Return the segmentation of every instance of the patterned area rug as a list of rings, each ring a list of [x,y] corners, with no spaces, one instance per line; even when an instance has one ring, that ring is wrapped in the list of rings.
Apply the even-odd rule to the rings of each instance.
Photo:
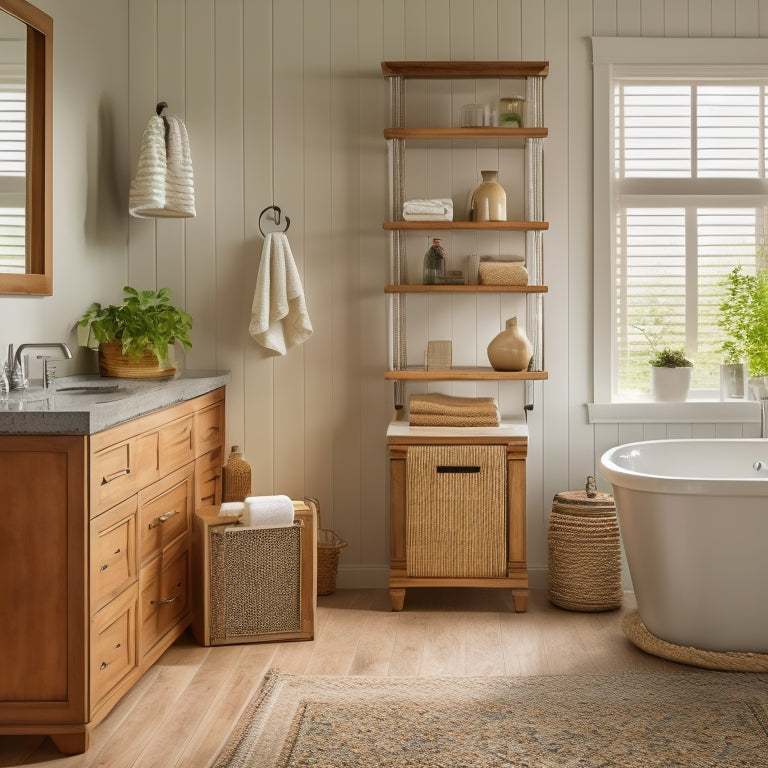
[[[724,672],[643,673],[608,676],[559,676],[528,678],[388,678],[292,676],[273,669],[245,711],[215,765],[219,768],[465,768],[662,768],[687,767],[768,768],[768,675]]]

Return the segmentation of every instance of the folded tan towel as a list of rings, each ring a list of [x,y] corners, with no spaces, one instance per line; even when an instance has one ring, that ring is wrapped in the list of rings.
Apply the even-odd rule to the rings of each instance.
[[[410,426],[434,426],[457,427],[490,426],[495,427],[499,426],[500,422],[498,417],[489,416],[469,415],[421,414],[415,414],[411,413],[409,421]]]
[[[493,397],[460,397],[447,395],[439,393],[431,393],[427,394],[414,394],[409,397],[409,409],[411,413],[431,413],[461,415],[491,415],[497,412],[497,406]]]
[[[410,395],[409,402],[409,423],[413,426],[498,426],[500,422],[498,407],[493,397],[459,397],[437,393]]]

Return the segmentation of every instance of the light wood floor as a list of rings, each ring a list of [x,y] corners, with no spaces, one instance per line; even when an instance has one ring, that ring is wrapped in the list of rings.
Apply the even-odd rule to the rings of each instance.
[[[111,768],[202,768],[211,764],[239,715],[269,669],[277,667],[294,674],[389,676],[525,676],[571,674],[610,674],[647,670],[693,670],[643,653],[628,641],[620,629],[621,616],[636,606],[630,594],[621,610],[602,613],[580,613],[561,610],[549,603],[546,591],[532,591],[527,613],[515,614],[507,590],[457,589],[412,589],[407,592],[404,612],[392,613],[387,590],[342,590],[318,600],[314,641],[199,648],[188,633],[172,646],[92,734],[90,750],[83,756],[63,757],[48,738],[0,736],[0,766],[34,765],[73,768],[103,766]]]

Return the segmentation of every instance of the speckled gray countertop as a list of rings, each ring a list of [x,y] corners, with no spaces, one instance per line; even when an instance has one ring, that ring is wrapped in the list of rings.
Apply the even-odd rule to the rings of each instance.
[[[7,402],[0,402],[0,434],[92,434],[148,413],[203,395],[229,383],[231,375],[224,371],[188,371],[177,378],[144,380],[102,377],[98,375],[77,375],[56,379],[53,389],[47,390],[32,385],[26,390],[11,392]]]

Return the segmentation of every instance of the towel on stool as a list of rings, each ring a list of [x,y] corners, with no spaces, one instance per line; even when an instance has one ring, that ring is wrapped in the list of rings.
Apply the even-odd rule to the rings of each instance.
[[[287,237],[284,232],[270,232],[265,236],[253,302],[249,333],[260,344],[272,353],[284,355],[288,346],[301,343],[310,337],[313,331],[305,303],[303,288]]]
[[[294,519],[294,507],[293,502],[287,495],[271,495],[269,496],[252,496],[245,499],[246,512],[242,522],[249,528],[270,528],[287,527],[293,525]]]
[[[224,517],[234,517],[241,516],[245,510],[245,504],[242,502],[225,502],[220,505],[219,516]]]

